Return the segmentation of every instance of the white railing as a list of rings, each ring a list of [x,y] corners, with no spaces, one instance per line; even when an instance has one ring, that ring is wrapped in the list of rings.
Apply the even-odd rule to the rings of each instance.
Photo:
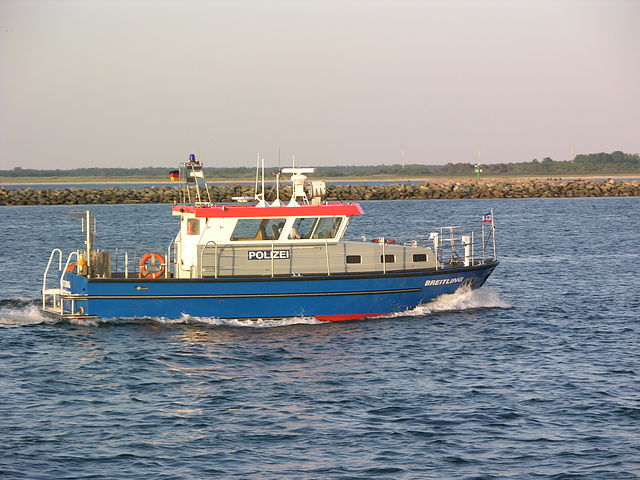
[[[218,246],[216,242],[212,240],[210,240],[203,246],[200,252],[200,256],[199,267],[200,272],[199,273],[200,277],[203,277],[204,266],[203,261],[204,251],[208,248],[210,244],[214,244],[214,278],[218,278]]]
[[[406,245],[419,245],[432,248],[441,267],[460,265],[470,266],[496,260],[495,228],[494,223],[477,226],[453,226],[428,229],[429,234],[423,234],[424,230],[413,230],[398,232],[392,237],[395,243]]]
[[[45,270],[43,278],[42,297],[42,306],[43,310],[47,308],[47,301],[48,297],[52,297],[53,307],[55,308],[57,298],[60,293],[60,285],[56,288],[47,289],[47,279],[50,267],[57,252],[59,256],[59,261],[58,272],[62,271],[62,252],[60,248],[55,248],[51,253],[47,266]]]
[[[61,315],[64,314],[64,303],[61,296],[64,294],[63,284],[65,272],[72,270],[73,266],[71,262],[75,256],[76,262],[79,258],[78,252],[71,252],[68,257],[63,268],[62,263],[62,251],[56,247],[52,252],[43,277],[42,300],[42,307],[43,311],[47,311]],[[59,256],[59,263],[58,270],[59,276],[56,276],[58,283],[58,287],[47,288],[47,280],[52,262],[57,252]],[[71,303],[71,311],[73,312],[74,306],[74,302],[72,298]]]

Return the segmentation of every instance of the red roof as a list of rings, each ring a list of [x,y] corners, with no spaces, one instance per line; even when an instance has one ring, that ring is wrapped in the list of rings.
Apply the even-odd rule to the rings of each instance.
[[[173,206],[173,212],[182,212],[195,213],[196,218],[257,218],[306,217],[353,215],[360,215],[364,213],[359,204],[355,203],[349,203],[337,202],[335,203],[327,203],[317,206],[309,205],[270,207],[260,207],[256,205],[218,205],[202,207],[188,206]]]

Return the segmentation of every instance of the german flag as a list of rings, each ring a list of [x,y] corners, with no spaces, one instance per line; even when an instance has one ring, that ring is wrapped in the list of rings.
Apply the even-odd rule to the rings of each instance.
[[[170,179],[172,182],[175,181],[179,181],[179,170],[175,170],[170,172]]]

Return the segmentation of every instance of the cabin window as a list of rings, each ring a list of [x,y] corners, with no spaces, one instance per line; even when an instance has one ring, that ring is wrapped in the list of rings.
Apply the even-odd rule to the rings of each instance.
[[[322,218],[318,220],[317,225],[313,234],[311,238],[318,239],[329,238],[333,238],[337,235],[342,219],[343,218],[337,217],[333,217],[331,218]]]
[[[362,263],[362,259],[361,255],[346,255],[346,263],[349,264],[360,264]]]
[[[289,239],[316,239],[333,238],[336,236],[342,221],[342,217],[317,218],[312,217],[308,218],[296,218],[289,233]]]
[[[296,218],[289,233],[289,239],[309,239],[316,223],[318,219],[316,218]]]
[[[425,254],[413,254],[413,262],[426,262],[427,260],[427,255]]]
[[[192,219],[187,219],[187,235],[200,235],[200,221],[199,219],[191,218]]]
[[[277,240],[280,236],[285,222],[285,218],[274,218],[272,219],[239,219],[231,236],[231,241],[262,240]]]
[[[395,263],[395,255],[391,254],[387,254],[385,255],[380,255],[380,262],[383,263]]]

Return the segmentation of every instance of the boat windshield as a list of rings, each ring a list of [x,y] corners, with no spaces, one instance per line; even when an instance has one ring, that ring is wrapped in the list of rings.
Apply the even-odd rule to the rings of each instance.
[[[298,218],[294,221],[293,226],[289,234],[289,239],[318,239],[331,238],[335,237],[338,232],[342,219],[341,217],[318,218],[314,217],[308,218]]]
[[[331,238],[335,237],[338,232],[340,224],[341,224],[342,218],[338,217],[331,218],[322,218],[318,221],[315,229],[313,235],[312,233],[312,238]]]
[[[230,239],[232,241],[271,240],[278,240],[282,238],[287,238],[292,240],[303,239],[324,239],[335,238],[338,233],[343,217],[300,217],[294,219],[289,230],[287,226],[286,218],[252,219],[238,219]]]
[[[269,219],[239,219],[231,236],[231,241],[258,240],[277,240],[280,236],[283,227],[285,223],[286,218],[273,218]]]

